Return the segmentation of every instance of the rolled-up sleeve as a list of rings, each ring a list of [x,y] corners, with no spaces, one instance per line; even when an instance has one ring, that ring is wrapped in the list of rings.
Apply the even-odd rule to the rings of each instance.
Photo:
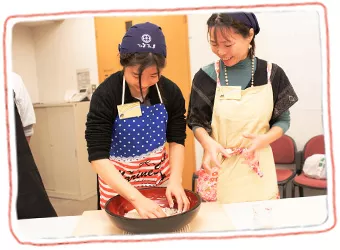
[[[285,112],[291,108],[299,99],[289,79],[284,71],[280,66],[276,65],[273,64],[273,68],[271,78],[272,85],[273,89],[274,107],[273,113],[272,116],[272,121],[275,120]]]
[[[194,128],[201,127],[205,129],[210,135],[212,131],[211,124],[213,107],[214,99],[216,84],[212,79],[201,70],[195,74],[193,79],[189,101],[187,123],[189,128],[193,130]]]
[[[178,86],[174,84],[171,93],[168,93],[168,102],[169,100],[168,109],[168,116],[167,133],[166,137],[168,143],[174,142],[180,144],[185,145],[186,133],[186,119],[185,115],[186,111],[185,104],[185,100],[181,91]]]

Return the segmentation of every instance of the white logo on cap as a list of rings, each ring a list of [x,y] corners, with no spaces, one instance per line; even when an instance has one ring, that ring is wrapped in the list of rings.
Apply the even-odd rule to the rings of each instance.
[[[141,38],[141,39],[144,43],[148,43],[151,42],[151,36],[148,34],[143,34]]]

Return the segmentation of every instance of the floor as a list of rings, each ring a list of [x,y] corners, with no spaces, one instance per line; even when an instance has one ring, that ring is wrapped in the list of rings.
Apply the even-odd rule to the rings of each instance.
[[[70,200],[66,199],[50,198],[50,200],[56,211],[59,217],[60,216],[68,216],[81,215],[84,211],[91,210],[96,210],[97,208],[97,197],[96,195],[87,199],[82,201]],[[305,189],[304,194],[304,196],[310,196],[323,195],[327,193],[325,191],[315,190],[311,190]],[[287,197],[291,197],[291,185],[288,185],[287,190]],[[296,195],[298,195],[298,189],[296,189]],[[282,190],[280,190],[281,194],[282,196]]]

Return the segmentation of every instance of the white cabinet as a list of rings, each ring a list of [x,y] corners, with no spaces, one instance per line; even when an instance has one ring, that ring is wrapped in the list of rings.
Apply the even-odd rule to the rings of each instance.
[[[34,130],[30,145],[34,158],[43,180],[47,192],[50,197],[62,198],[80,200],[86,199],[96,194],[96,174],[88,161],[87,149],[85,137],[85,128],[86,118],[89,108],[89,102],[80,102],[78,103],[48,104],[38,104],[34,105],[37,121]]]

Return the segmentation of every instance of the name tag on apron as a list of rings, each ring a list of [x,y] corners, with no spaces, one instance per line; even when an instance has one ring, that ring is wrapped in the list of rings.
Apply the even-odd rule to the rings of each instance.
[[[220,86],[219,88],[220,96],[220,100],[240,100],[241,98],[241,86]]]
[[[129,118],[138,117],[142,115],[141,111],[140,102],[133,102],[135,103],[131,103],[120,105],[117,106],[119,117],[120,119],[124,119]]]

